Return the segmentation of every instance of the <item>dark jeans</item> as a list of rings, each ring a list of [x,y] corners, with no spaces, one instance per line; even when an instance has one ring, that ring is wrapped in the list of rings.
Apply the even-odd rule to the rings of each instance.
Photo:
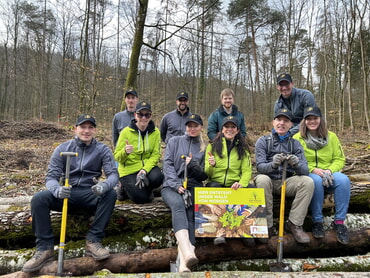
[[[163,200],[171,210],[172,216],[172,222],[173,228],[175,233],[180,230],[185,229],[189,231],[189,238],[192,244],[195,245],[195,233],[194,212],[194,208],[193,204],[190,208],[185,208],[185,204],[181,194],[180,194],[169,187],[164,187],[161,192],[162,198]],[[194,205],[194,190],[192,187],[188,187],[188,189],[192,195],[192,201]]]
[[[137,204],[141,204],[150,202],[154,199],[153,190],[156,188],[160,187],[163,181],[164,177],[162,172],[160,168],[156,166],[146,175],[149,181],[149,186],[140,189],[135,185],[136,181],[137,173],[132,174],[125,176],[119,178],[120,182],[127,195],[131,200]]]
[[[83,210],[95,212],[94,220],[87,234],[86,239],[93,242],[101,242],[105,235],[104,230],[108,224],[114,208],[116,199],[116,193],[113,189],[108,191],[99,197],[92,192],[90,187],[74,187],[72,190],[71,195],[68,201],[68,212]],[[31,203],[32,227],[36,237],[36,244],[37,250],[42,251],[52,249],[54,245],[54,235],[52,230],[50,212],[52,210],[61,212],[63,207],[63,199],[59,199],[53,196],[51,192],[47,190],[36,193],[32,198]]]

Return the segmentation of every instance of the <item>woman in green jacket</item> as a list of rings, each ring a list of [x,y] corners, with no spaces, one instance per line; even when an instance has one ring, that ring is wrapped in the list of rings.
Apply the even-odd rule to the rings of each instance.
[[[205,168],[205,172],[208,177],[208,182],[206,186],[213,187],[228,187],[236,190],[243,187],[248,187],[252,174],[252,168],[249,150],[247,143],[240,131],[237,118],[233,116],[228,116],[224,118],[222,125],[222,129],[213,140],[211,140],[206,149]],[[225,239],[222,237],[217,237],[214,242],[216,244],[224,243]]]
[[[129,198],[133,201],[138,204],[146,203],[152,201],[154,197],[152,191],[161,185],[163,180],[163,174],[160,168],[157,166],[161,156],[160,149],[160,132],[151,119],[152,115],[151,105],[147,102],[143,101],[137,104],[134,115],[135,119],[131,122],[129,126],[123,129],[120,134],[114,154],[115,160],[119,162],[118,170],[120,177],[120,182],[123,189]]]
[[[345,164],[345,158],[341,144],[336,134],[328,130],[326,124],[318,107],[307,107],[304,112],[304,117],[300,124],[300,132],[294,135],[293,138],[299,140],[304,149],[304,153],[308,163],[309,172],[309,176],[313,179],[315,188],[310,206],[313,220],[312,233],[315,238],[323,238],[325,235],[323,224],[323,216],[322,209],[324,198],[324,193],[329,192],[334,192],[335,208],[335,214],[332,226],[336,231],[337,235],[337,240],[342,244],[348,244],[347,228],[344,224],[349,204],[350,196],[350,181],[348,177],[340,172]]]

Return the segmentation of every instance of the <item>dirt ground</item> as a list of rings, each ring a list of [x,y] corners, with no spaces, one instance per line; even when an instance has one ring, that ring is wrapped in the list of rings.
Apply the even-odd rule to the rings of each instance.
[[[59,144],[74,137],[70,126],[64,126],[60,124],[40,121],[13,122],[5,121],[0,121],[0,197],[32,196],[36,192],[44,189],[44,180],[47,168],[48,161],[55,147]],[[343,146],[347,159],[345,167],[343,172],[347,174],[370,173],[370,144],[367,132],[357,132],[356,134],[350,133],[342,134],[338,134]],[[110,127],[103,130],[99,130],[97,139],[111,146],[111,140]],[[261,134],[249,134],[253,144]]]

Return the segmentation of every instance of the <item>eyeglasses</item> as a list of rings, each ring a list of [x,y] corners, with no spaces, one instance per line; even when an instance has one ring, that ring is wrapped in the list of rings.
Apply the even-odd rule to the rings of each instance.
[[[140,118],[144,118],[142,117],[149,118],[152,116],[152,113],[144,113],[146,114],[141,113],[137,113],[137,116]]]

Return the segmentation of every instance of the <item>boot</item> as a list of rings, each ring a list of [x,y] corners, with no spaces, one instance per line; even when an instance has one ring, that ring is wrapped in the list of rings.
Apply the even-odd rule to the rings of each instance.
[[[176,232],[175,235],[178,242],[178,247],[180,251],[180,255],[181,253],[184,258],[183,261],[184,262],[186,267],[190,269],[190,268],[198,263],[198,259],[195,254],[194,252],[194,248],[191,243],[189,239],[189,237],[188,230],[184,229],[183,229]]]
[[[185,262],[185,258],[179,247],[178,249],[178,257],[177,262],[178,272],[191,272],[189,268],[186,266]]]
[[[109,250],[103,247],[101,243],[100,242],[96,242],[86,241],[85,252],[85,256],[89,256],[94,258],[95,260],[100,261],[98,260],[103,260],[109,257],[110,255]]]
[[[32,258],[28,261],[27,261],[23,267],[22,271],[27,273],[36,271],[38,270],[48,262],[54,260],[54,250],[52,249],[48,249],[50,250],[40,251],[36,251],[36,252]]]

